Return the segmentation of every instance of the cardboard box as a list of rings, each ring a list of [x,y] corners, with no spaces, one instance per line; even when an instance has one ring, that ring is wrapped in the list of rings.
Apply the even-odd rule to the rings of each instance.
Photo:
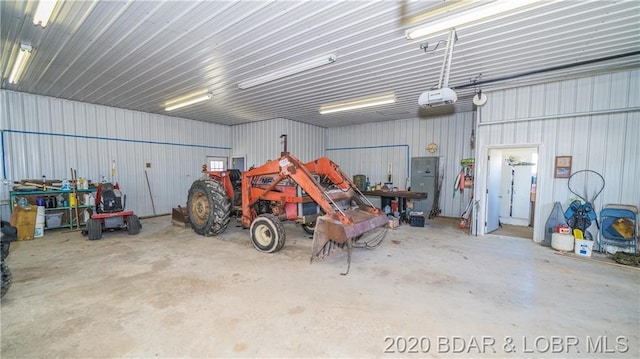
[[[37,206],[27,206],[25,207],[19,206],[14,207],[11,215],[10,224],[17,228],[17,240],[33,240],[34,236],[37,212]]]
[[[392,229],[395,228],[399,227],[400,223],[398,218],[393,218],[388,221],[387,227]]]

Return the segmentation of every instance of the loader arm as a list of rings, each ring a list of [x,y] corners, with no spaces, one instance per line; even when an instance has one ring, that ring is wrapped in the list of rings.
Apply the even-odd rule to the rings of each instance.
[[[302,162],[294,156],[288,153],[284,153],[281,157],[271,161],[261,166],[250,170],[245,173],[242,179],[243,212],[242,219],[243,226],[248,227],[255,218],[257,213],[253,209],[254,204],[259,200],[263,199],[267,200],[291,202],[296,203],[303,202],[302,198],[294,196],[288,196],[281,192],[273,191],[279,182],[286,178],[290,178],[308,194],[322,209],[326,214],[335,214],[336,210],[330,203],[329,199]],[[273,176],[277,175],[268,187],[264,188],[259,188],[253,185],[254,178],[265,176]]]
[[[301,161],[293,155],[285,152],[281,157],[245,173],[242,180],[243,192],[243,213],[242,220],[243,226],[248,227],[257,215],[253,207],[258,200],[265,199],[274,201],[291,202],[297,203],[302,202],[302,198],[287,195],[281,192],[273,191],[277,183],[288,177],[305,191],[308,196],[315,201],[325,214],[322,219],[317,222],[314,237],[321,238],[319,245],[323,245],[330,240],[341,244],[372,229],[383,226],[387,223],[386,215],[372,205],[358,190],[354,183],[341,171],[337,165],[327,158],[323,157],[307,163]],[[267,188],[257,188],[252,185],[252,180],[259,176],[277,176]],[[336,190],[332,191],[327,190],[314,178],[313,174],[325,176],[331,181]],[[344,209],[339,206],[338,202],[348,202],[348,208]]]

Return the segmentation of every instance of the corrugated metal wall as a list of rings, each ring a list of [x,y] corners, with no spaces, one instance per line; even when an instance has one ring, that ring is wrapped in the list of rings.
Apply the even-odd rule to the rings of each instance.
[[[391,163],[394,186],[405,190],[410,174],[410,157],[440,156],[440,170],[444,175],[440,203],[443,216],[459,217],[469,199],[469,192],[452,196],[454,179],[460,170],[460,159],[473,157],[473,151],[470,146],[470,138],[473,127],[473,111],[446,116],[422,119],[409,119],[327,129],[327,155],[335,162],[350,176],[361,174],[369,176],[370,183],[386,182],[388,168]],[[432,142],[438,144],[438,151],[433,154],[427,152],[426,147]]]
[[[163,116],[3,90],[0,94],[0,102],[2,106],[3,176],[10,181],[24,179],[41,179],[43,175],[50,179],[70,178],[70,168],[76,169],[77,176],[99,181],[103,176],[110,180],[112,160],[116,160],[116,179],[127,196],[127,207],[141,216],[153,215],[153,211],[150,194],[145,175],[146,170],[157,214],[170,213],[173,207],[186,204],[187,193],[192,181],[200,176],[200,171],[206,156],[218,156],[229,157],[231,150],[231,129],[227,126]],[[8,199],[9,186],[2,187],[2,200]],[[2,216],[7,219],[9,211],[3,208]],[[150,162],[150,169],[144,166]]]
[[[595,208],[599,212],[603,205],[609,203],[620,203],[640,206],[640,161],[638,157],[640,148],[640,69],[632,70],[538,85],[488,92],[488,103],[481,109],[477,140],[479,158],[486,159],[488,149],[510,146],[539,147],[539,158],[534,240],[541,241],[544,235],[544,225],[556,201],[560,201],[566,210],[569,198],[575,197],[568,189],[568,179],[553,178],[555,156],[572,156],[572,172],[584,169],[594,170],[603,175],[606,182],[604,190],[595,201]],[[484,223],[485,208],[486,160],[477,163],[477,198],[481,201],[479,222]],[[592,233],[596,234],[598,230],[592,227]],[[480,226],[480,233],[484,233],[484,227]]]
[[[283,149],[282,134],[288,135],[288,151],[303,161],[310,161],[316,158],[324,156],[325,142],[325,128],[280,118],[275,119],[231,126],[233,141],[233,157],[239,157],[246,156],[247,169],[251,166],[258,166],[279,157]]]

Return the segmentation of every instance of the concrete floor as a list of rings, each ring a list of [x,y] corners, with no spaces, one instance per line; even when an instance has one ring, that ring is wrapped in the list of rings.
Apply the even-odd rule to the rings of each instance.
[[[640,271],[594,260],[563,255],[525,239],[493,235],[470,237],[457,228],[457,222],[441,218],[430,220],[424,229],[403,225],[389,232],[379,248],[373,250],[355,249],[350,275],[340,276],[346,266],[346,254],[339,252],[318,263],[308,264],[311,241],[299,227],[287,222],[287,244],[278,254],[260,254],[250,244],[247,231],[232,226],[219,238],[198,236],[190,230],[171,225],[169,216],[143,220],[142,233],[129,237],[125,232],[106,233],[101,241],[87,241],[79,232],[49,231],[43,239],[14,243],[8,261],[15,280],[1,307],[1,358],[196,357],[387,357],[601,357],[611,351],[632,359],[640,356]]]

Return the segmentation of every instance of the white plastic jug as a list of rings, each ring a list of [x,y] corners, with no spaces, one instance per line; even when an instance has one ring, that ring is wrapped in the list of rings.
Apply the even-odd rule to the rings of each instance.
[[[90,194],[85,194],[84,200],[84,204],[88,206],[92,206],[95,205],[95,199],[92,194],[93,193],[88,193]]]

